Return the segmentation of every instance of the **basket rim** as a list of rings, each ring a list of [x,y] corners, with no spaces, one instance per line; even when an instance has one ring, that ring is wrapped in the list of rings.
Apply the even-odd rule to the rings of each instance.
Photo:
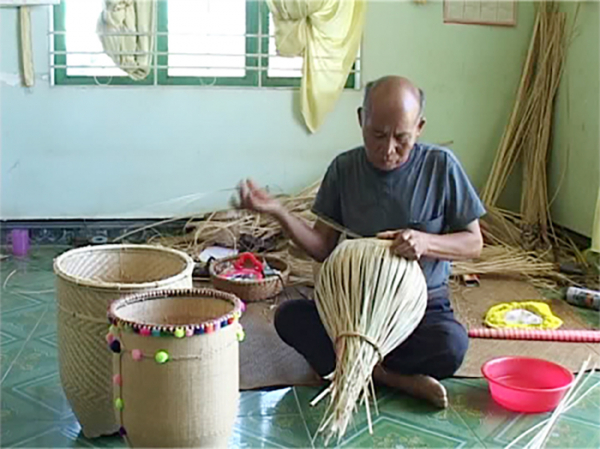
[[[157,245],[137,244],[108,244],[104,245],[92,245],[68,250],[56,257],[53,263],[53,270],[56,276],[79,286],[102,289],[133,290],[166,287],[175,281],[183,279],[191,276],[195,265],[193,259],[187,254],[182,251]],[[177,257],[185,263],[185,268],[178,273],[172,276],[154,281],[138,283],[106,282],[100,281],[73,275],[66,272],[61,265],[66,259],[80,253],[90,253],[104,251],[118,251],[138,252],[146,251],[159,252]]]
[[[212,279],[217,279],[220,281],[236,285],[249,287],[252,286],[260,286],[275,282],[280,282],[288,276],[290,271],[289,265],[286,261],[279,257],[266,254],[254,253],[259,257],[267,260],[270,259],[282,263],[285,267],[280,276],[248,281],[250,280],[241,281],[224,278],[215,273],[215,265],[237,259],[239,255],[235,255],[216,260],[209,265],[209,272]]]
[[[173,333],[178,329],[191,329],[195,331],[193,335],[204,334],[208,326],[212,325],[212,330],[216,331],[234,322],[238,321],[245,309],[245,304],[238,297],[233,294],[207,288],[191,288],[187,289],[161,289],[137,293],[112,301],[108,308],[107,314],[109,323],[116,326],[130,327],[135,331],[140,329],[157,330],[162,332]],[[203,299],[207,298],[223,300],[229,303],[233,306],[229,312],[197,323],[175,324],[164,324],[148,322],[142,323],[130,320],[124,319],[118,316],[119,309],[142,302],[170,299],[176,297],[192,297],[191,300]],[[204,332],[198,332],[201,328]]]

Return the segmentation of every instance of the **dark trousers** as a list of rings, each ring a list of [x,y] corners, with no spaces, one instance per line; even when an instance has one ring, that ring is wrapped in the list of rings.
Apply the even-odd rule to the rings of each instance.
[[[413,333],[384,359],[383,365],[387,370],[407,375],[424,374],[439,379],[450,377],[458,370],[464,358],[468,345],[468,336],[466,330],[455,318],[449,302],[447,288],[429,291],[428,305],[424,317]],[[315,303],[311,300],[301,299],[287,301],[281,304],[276,311],[274,322],[276,330],[282,340],[300,353],[320,376],[325,376],[335,369],[335,354],[333,345],[321,321]]]

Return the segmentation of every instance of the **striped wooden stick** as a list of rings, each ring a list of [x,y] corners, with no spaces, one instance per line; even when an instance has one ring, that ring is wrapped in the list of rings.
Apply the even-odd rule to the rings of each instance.
[[[502,339],[521,340],[536,340],[551,341],[596,343],[600,342],[600,331],[592,330],[551,330],[529,329],[501,329],[473,328],[468,331],[469,337],[476,338]]]

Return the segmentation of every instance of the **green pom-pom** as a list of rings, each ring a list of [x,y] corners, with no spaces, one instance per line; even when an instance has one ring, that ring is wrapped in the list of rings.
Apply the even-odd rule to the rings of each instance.
[[[237,337],[239,342],[240,342],[244,341],[245,337],[245,333],[244,329],[240,326],[240,327],[237,332]]]
[[[160,350],[156,352],[155,357],[155,361],[160,364],[162,364],[166,363],[169,359],[169,354],[166,352],[168,351]]]
[[[174,332],[174,336],[178,338],[182,338],[185,337],[185,330],[182,328],[177,328]]]
[[[122,410],[124,406],[123,400],[120,398],[116,398],[115,401],[115,406],[117,410]]]

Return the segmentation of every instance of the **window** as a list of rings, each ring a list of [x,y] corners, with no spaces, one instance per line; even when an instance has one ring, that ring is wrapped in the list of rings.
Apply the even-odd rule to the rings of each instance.
[[[135,81],[126,76],[103,51],[102,45],[96,33],[96,25],[105,0],[62,0],[60,4],[54,7],[52,65],[55,85],[88,84],[117,85],[198,85],[272,87],[291,87],[300,85],[303,61],[301,57],[288,58],[277,56],[274,36],[270,34],[274,28],[272,18],[264,0],[159,0],[157,5],[156,32],[152,72],[143,81]],[[347,89],[357,87],[358,58],[346,84]]]

